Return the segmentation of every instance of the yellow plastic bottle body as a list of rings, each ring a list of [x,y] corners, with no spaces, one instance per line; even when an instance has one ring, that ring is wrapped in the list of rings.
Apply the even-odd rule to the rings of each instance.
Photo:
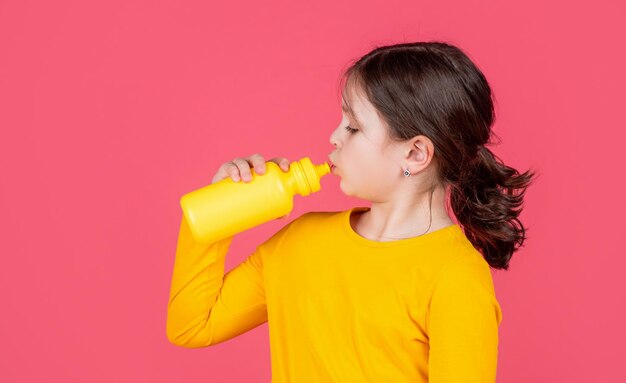
[[[180,200],[180,204],[191,232],[195,240],[202,243],[208,243],[217,241],[287,214],[293,209],[293,200],[295,193],[305,196],[320,190],[320,180],[322,176],[330,173],[330,166],[326,162],[320,165],[314,165],[307,156],[291,163],[289,171],[285,172],[274,162],[266,162],[266,172],[258,176],[251,167],[252,180],[247,183],[243,181],[235,182],[229,177],[215,183],[193,191],[182,196]]]

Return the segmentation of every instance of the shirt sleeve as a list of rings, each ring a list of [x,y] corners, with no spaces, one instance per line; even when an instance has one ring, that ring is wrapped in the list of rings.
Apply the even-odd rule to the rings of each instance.
[[[489,266],[484,259],[465,254],[458,259],[454,260],[444,268],[435,283],[426,320],[430,346],[429,357],[429,383],[471,382],[476,383],[492,383],[496,381],[497,356],[498,352],[498,331],[502,318],[501,308],[496,298]]]
[[[257,247],[244,261],[224,275],[225,259],[234,235],[212,243],[200,243],[195,241],[183,214],[180,226],[167,310],[167,338],[172,344],[189,348],[198,348],[218,344],[254,328],[267,321],[267,312],[263,276],[263,261],[267,253],[273,252],[280,240],[291,224],[286,225],[269,239]]]

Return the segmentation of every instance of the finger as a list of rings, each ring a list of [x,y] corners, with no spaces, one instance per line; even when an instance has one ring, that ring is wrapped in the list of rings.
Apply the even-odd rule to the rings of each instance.
[[[280,166],[285,172],[289,170],[290,166],[290,161],[286,158],[282,158],[280,161]]]
[[[234,162],[230,161],[224,164],[225,172],[228,175],[236,182],[239,182],[240,180],[239,168],[238,167]]]
[[[252,180],[252,177],[250,169],[250,165],[246,159],[240,158],[235,158],[233,161],[237,166],[238,167],[241,179],[245,182],[248,182]]]
[[[274,158],[270,161],[274,162],[285,172],[289,170],[289,165],[290,161],[287,158],[283,157],[276,157],[278,158]]]
[[[257,174],[261,174],[265,173],[266,170],[265,161],[262,155],[258,154],[255,154],[251,156],[250,155],[249,159],[252,164],[252,166]]]

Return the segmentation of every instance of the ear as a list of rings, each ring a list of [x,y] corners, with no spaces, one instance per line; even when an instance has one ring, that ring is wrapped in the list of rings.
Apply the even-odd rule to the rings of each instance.
[[[405,160],[408,167],[412,174],[416,174],[426,168],[432,160],[434,155],[434,146],[429,138],[423,135],[419,135],[410,140],[406,150]]]

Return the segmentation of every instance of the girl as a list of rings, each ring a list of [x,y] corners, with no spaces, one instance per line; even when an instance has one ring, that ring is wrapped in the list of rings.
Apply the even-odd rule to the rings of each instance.
[[[336,212],[308,212],[293,220],[256,249],[246,260],[224,275],[224,260],[233,236],[207,245],[194,242],[183,216],[180,228],[168,306],[167,337],[172,344],[192,348],[212,346],[268,322],[273,383],[355,382],[495,382],[499,331],[502,313],[494,291],[490,268],[507,270],[511,256],[524,242],[525,230],[519,219],[524,193],[535,173],[521,173],[505,165],[487,148],[494,116],[490,87],[482,73],[459,48],[440,42],[417,42],[378,47],[350,66],[342,79],[343,120],[329,138],[334,150],[329,156],[343,193],[371,201],[371,207],[358,207]],[[251,181],[250,166],[262,176],[266,163],[259,154],[237,159],[220,166],[213,183],[230,176],[235,181]],[[287,172],[290,162],[284,158],[271,159]],[[457,223],[449,215],[448,200]]]

